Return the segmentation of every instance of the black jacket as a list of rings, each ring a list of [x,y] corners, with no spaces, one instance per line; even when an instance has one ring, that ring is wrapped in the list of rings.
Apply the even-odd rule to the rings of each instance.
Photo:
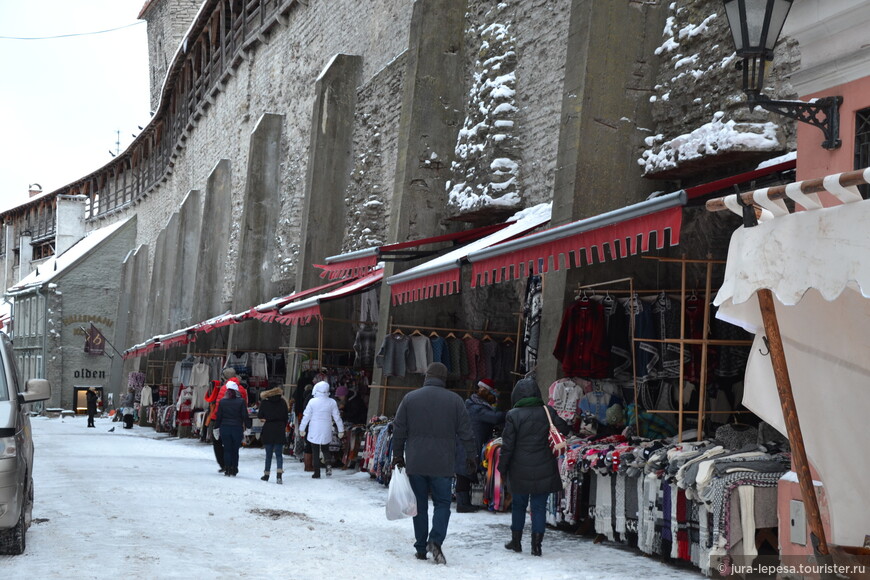
[[[408,475],[450,477],[454,475],[456,440],[460,441],[469,455],[473,455],[475,444],[470,422],[463,400],[459,395],[445,388],[445,381],[432,377],[425,379],[422,387],[407,394],[399,405],[393,425],[393,459],[404,458]]]
[[[264,422],[262,428],[260,440],[264,445],[269,444],[285,444],[285,435],[289,414],[287,404],[283,397],[283,390],[279,387],[262,392],[258,416]]]
[[[224,398],[219,403],[215,423],[215,428],[238,426],[245,427],[248,419],[248,413],[245,401],[240,395],[232,398]]]
[[[548,444],[549,423],[543,405],[529,407],[515,407],[507,413],[505,426],[502,435],[502,445],[498,471],[507,479],[510,493],[525,494],[536,494],[556,492],[562,490],[562,484],[558,470],[557,462]],[[512,393],[512,404],[527,397],[541,397],[541,393],[536,382],[530,379],[523,379],[518,382]],[[553,424],[564,434],[568,433],[568,425],[549,407]]]
[[[98,394],[94,392],[89,390],[86,393],[86,404],[88,413],[95,413],[97,409]]]

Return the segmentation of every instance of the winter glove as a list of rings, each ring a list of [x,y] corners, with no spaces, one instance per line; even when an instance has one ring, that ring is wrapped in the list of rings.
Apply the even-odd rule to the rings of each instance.
[[[405,463],[403,458],[399,457],[394,457],[392,461],[392,465],[394,469],[397,468],[403,468],[405,467]]]
[[[213,436],[215,440],[219,440],[220,438],[220,432],[219,428],[214,428],[213,432]]]
[[[473,457],[466,457],[466,472],[468,475],[472,475],[476,474],[478,466],[477,460]]]
[[[300,437],[304,439],[306,436],[306,432],[304,431],[300,431],[299,433]]]
[[[339,439],[343,439],[345,434],[344,432],[339,432],[338,435]]]

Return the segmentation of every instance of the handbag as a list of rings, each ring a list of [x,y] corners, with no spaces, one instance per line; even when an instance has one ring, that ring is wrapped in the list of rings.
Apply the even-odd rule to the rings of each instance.
[[[563,434],[555,427],[552,421],[549,408],[545,405],[544,408],[549,424],[548,444],[555,457],[558,457],[563,454],[564,454],[567,448],[567,441]]]

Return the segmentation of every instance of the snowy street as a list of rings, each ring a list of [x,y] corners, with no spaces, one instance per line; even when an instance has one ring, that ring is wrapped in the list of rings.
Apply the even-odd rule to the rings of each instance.
[[[265,453],[261,448],[241,449],[240,476],[231,479],[218,473],[211,446],[192,439],[171,438],[139,425],[128,431],[107,419],[97,419],[96,429],[87,429],[85,416],[60,419],[32,418],[35,447],[35,506],[24,555],[0,557],[3,578],[264,578],[463,578],[696,579],[703,578],[698,571],[664,564],[631,550],[552,530],[545,534],[542,559],[529,555],[528,521],[521,555],[502,548],[509,537],[509,513],[452,514],[444,549],[447,567],[414,559],[412,520],[388,521],[383,513],[387,490],[365,473],[336,469],[332,477],[314,481],[296,458],[285,456],[284,486],[276,485],[273,471],[271,482],[260,481]]]

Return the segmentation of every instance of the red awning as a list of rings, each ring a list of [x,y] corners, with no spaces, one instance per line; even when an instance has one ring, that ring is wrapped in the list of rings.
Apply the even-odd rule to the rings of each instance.
[[[685,191],[689,200],[695,199],[713,193],[732,188],[733,186],[753,181],[779,172],[792,170],[796,168],[796,158],[758,169],[711,182],[692,187],[686,188]]]
[[[505,222],[437,236],[402,242],[367,248],[335,256],[327,257],[325,264],[314,266],[323,270],[321,277],[328,277],[332,279],[363,276],[374,269],[379,261],[383,259],[401,259],[404,253],[412,248],[439,243],[452,242],[456,245],[462,245],[477,240],[506,227],[513,222]],[[408,256],[409,259],[416,256]]]
[[[236,318],[241,320],[253,318],[266,322],[275,322],[281,308],[292,302],[305,298],[317,293],[336,286],[345,282],[345,280],[334,280],[334,281],[312,288],[292,293],[288,295],[254,307]]]
[[[651,233],[656,233],[656,248],[664,248],[665,231],[670,232],[670,245],[678,245],[682,218],[682,208],[687,198],[685,192],[679,191],[616,210],[560,226],[470,253],[467,258],[472,264],[472,287],[517,279],[530,275],[548,272],[550,268],[559,270],[561,254],[566,268],[572,266],[567,255],[574,253],[573,267],[581,266],[581,253],[585,253],[587,263],[593,263],[593,256],[602,262],[606,259],[605,246],[609,247],[610,259],[622,258],[649,250]]]
[[[349,282],[342,286],[332,291],[297,302],[293,302],[280,309],[280,313],[275,317],[275,321],[284,324],[307,324],[313,318],[320,318],[320,303],[350,296],[368,289],[383,279],[383,268],[379,268],[366,276]]]
[[[543,204],[526,210],[525,215],[511,222],[505,227],[493,232],[488,235],[421,264],[392,276],[387,281],[390,287],[393,304],[399,304],[452,294],[459,291],[461,264],[471,252],[495,246],[523,235],[547,223],[550,218],[550,204]]]

